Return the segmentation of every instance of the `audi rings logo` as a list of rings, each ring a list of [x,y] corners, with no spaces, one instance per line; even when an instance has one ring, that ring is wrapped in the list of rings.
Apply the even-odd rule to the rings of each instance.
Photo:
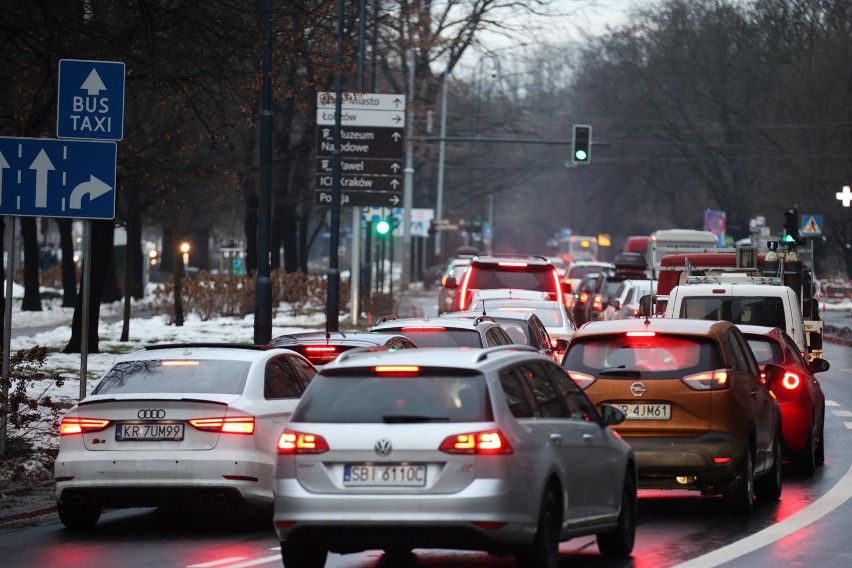
[[[166,411],[162,409],[143,409],[138,411],[137,415],[139,419],[161,419],[166,417]]]
[[[631,384],[629,388],[631,393],[636,397],[640,397],[645,394],[647,390],[645,386],[642,382],[636,382]]]
[[[377,455],[384,457],[388,456],[392,451],[392,445],[390,440],[384,438],[377,441],[374,446],[374,449]]]

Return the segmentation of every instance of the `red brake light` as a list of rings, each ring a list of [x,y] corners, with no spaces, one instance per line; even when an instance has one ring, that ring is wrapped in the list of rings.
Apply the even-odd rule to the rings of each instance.
[[[627,332],[625,336],[632,337],[654,337],[656,334],[656,332],[650,331],[635,331],[631,332]]]
[[[588,301],[589,297],[589,294],[585,292],[582,292],[579,297],[579,301],[584,303]]]
[[[563,292],[559,275],[557,270],[554,268],[552,271],[552,276],[554,280],[554,284],[556,292],[556,299],[560,304],[564,303],[564,299]]]
[[[70,435],[95,432],[103,430],[110,424],[110,420],[103,419],[87,418],[66,417],[61,420],[59,428],[59,435]]]
[[[801,380],[799,376],[791,372],[785,372],[785,373],[780,383],[788,390],[793,390],[799,387],[801,383]]]
[[[322,353],[335,352],[337,347],[331,346],[309,346],[305,348],[306,352]]]
[[[583,389],[587,388],[597,380],[595,377],[584,373],[580,373],[575,371],[568,371],[569,377],[579,386]]]
[[[422,326],[418,327],[403,327],[402,330],[404,332],[440,332],[445,331],[445,327],[441,326]]]
[[[280,436],[277,445],[277,450],[278,454],[290,455],[299,454],[317,454],[326,452],[330,449],[328,443],[322,436],[306,433],[285,430]]]
[[[693,390],[721,390],[729,388],[728,379],[728,372],[725,370],[717,370],[715,371],[709,371],[686,376],[680,379]]]
[[[251,435],[255,429],[255,418],[251,416],[243,416],[241,417],[226,417],[206,418],[190,419],[188,422],[197,429],[203,431]]]
[[[446,453],[457,454],[467,454],[486,455],[509,454],[514,452],[508,442],[499,430],[491,430],[479,432],[461,434],[449,436],[440,444],[439,450]]]
[[[338,348],[334,346],[324,346],[307,346],[304,351],[305,351],[304,355],[313,363],[318,364],[325,364],[335,359],[338,355]]]

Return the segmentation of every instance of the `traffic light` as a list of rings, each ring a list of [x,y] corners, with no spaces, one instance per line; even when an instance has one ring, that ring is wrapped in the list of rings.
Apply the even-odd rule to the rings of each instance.
[[[387,219],[382,219],[376,223],[375,230],[376,228],[376,233],[380,236],[384,236],[388,234],[391,230],[391,226]]]
[[[783,239],[786,242],[798,242],[799,232],[799,218],[797,209],[793,208],[784,211],[785,221],[784,225],[785,237],[791,237]]]
[[[591,136],[592,128],[588,125],[573,125],[572,157],[573,163],[589,163],[591,155]]]

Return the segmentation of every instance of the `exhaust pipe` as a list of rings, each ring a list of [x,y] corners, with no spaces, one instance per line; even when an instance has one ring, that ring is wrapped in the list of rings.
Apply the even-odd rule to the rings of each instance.
[[[199,495],[198,500],[201,505],[209,506],[211,504],[212,500],[212,496],[209,494],[204,493],[206,494],[203,494]]]
[[[221,506],[226,504],[227,500],[227,499],[226,495],[219,493],[221,494],[216,494],[213,498],[213,504],[217,506]]]

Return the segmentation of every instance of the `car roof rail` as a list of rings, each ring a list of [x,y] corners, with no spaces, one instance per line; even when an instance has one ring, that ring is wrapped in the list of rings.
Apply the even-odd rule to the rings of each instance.
[[[509,345],[501,345],[485,349],[475,354],[474,362],[477,363],[487,359],[490,355],[506,351],[522,351],[535,353],[539,353],[539,350],[529,345],[515,344]]]
[[[148,345],[143,348],[147,351],[165,349],[194,348],[229,348],[253,350],[266,350],[279,348],[280,347],[268,344],[259,345],[255,344],[227,343],[214,343],[197,342],[193,343],[168,343],[153,345]]]
[[[398,319],[398,316],[397,316],[393,314],[389,314],[381,316],[374,325],[377,325],[387,321],[390,321]]]

